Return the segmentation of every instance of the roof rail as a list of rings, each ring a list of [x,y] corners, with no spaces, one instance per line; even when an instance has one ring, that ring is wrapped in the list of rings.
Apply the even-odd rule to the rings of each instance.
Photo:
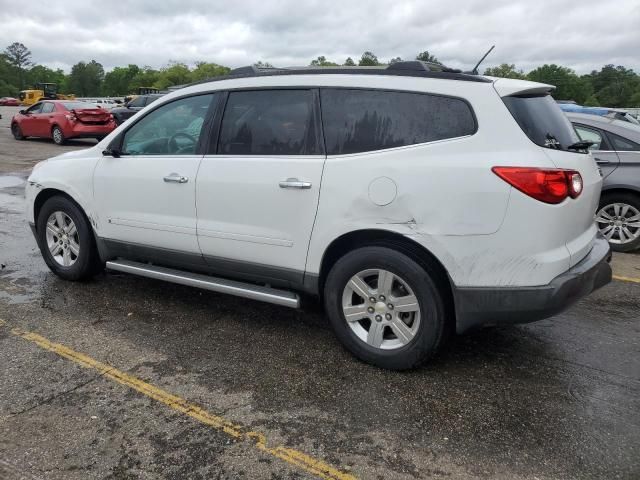
[[[425,71],[436,72],[459,73],[463,73],[458,69],[453,69],[435,62],[429,62],[417,60],[413,60],[411,61],[401,61],[393,63],[386,68],[387,70],[408,71],[418,71],[416,72]]]
[[[274,67],[259,67],[255,65],[245,66],[236,68],[231,70],[228,75],[252,75],[250,76],[258,75],[261,73],[274,71],[277,70],[281,70]]]

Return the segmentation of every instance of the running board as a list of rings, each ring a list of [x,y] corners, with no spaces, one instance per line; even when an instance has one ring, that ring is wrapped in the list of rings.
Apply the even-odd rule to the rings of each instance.
[[[293,308],[299,308],[300,302],[298,295],[292,292],[219,278],[206,275],[193,273],[142,263],[124,260],[106,261],[106,265],[108,269],[193,287],[237,296]]]

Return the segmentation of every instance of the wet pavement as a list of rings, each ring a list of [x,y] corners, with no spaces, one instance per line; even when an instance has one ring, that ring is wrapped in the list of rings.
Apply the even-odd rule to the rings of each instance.
[[[342,472],[325,478],[423,479],[430,478],[541,479],[640,478],[640,283],[617,280],[555,318],[529,325],[487,329],[454,339],[431,364],[413,372],[389,372],[360,363],[341,348],[319,310],[298,311],[122,274],[106,273],[89,282],[68,283],[48,272],[24,219],[23,172],[0,177],[0,318],[6,323],[0,326],[0,479],[94,479],[315,478],[311,469],[276,456],[244,436],[236,437],[162,399],[145,385],[173,394],[244,430],[265,435],[266,445],[301,452]],[[144,383],[139,389],[133,388],[67,352],[80,352]],[[616,255],[615,266],[631,278],[640,268],[640,255]],[[48,145],[49,156],[57,147]]]

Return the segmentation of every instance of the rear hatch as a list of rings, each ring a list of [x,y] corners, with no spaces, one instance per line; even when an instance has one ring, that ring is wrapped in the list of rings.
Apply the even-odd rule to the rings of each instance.
[[[566,245],[571,255],[571,266],[575,265],[588,254],[597,231],[594,221],[594,215],[597,209],[602,185],[601,173],[592,155],[585,150],[578,151],[568,148],[580,140],[568,119],[550,95],[552,86],[523,81],[520,90],[510,80],[508,88],[500,88],[498,79],[494,85],[511,114],[532,142],[537,145],[557,168],[578,171],[583,179],[583,191],[577,199],[566,199],[563,203],[554,206],[554,215],[558,215],[566,240]]]
[[[95,125],[106,124],[111,120],[111,116],[110,112],[98,107],[93,108],[77,108],[70,111],[75,115],[75,116],[78,121],[85,124]]]

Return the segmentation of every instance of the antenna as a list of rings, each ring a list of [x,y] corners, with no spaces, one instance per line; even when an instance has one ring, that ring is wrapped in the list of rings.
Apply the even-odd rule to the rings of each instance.
[[[491,52],[495,47],[495,45],[492,45],[491,47],[478,62],[475,66],[470,73],[474,75],[479,75],[478,68],[480,65]]]

